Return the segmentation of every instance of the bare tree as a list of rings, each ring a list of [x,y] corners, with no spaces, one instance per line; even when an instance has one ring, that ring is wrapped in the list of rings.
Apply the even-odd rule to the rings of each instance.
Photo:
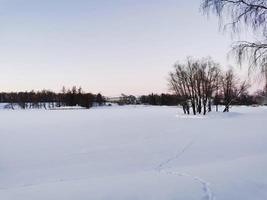
[[[215,13],[219,18],[220,23],[224,29],[230,28],[232,32],[236,34],[240,33],[248,28],[252,28],[253,31],[260,33],[260,37],[258,41],[239,41],[233,44],[232,50],[241,65],[244,60],[249,61],[250,69],[256,67],[261,70],[262,74],[265,74],[267,67],[267,22],[267,0],[203,0],[202,6],[202,10],[207,14],[211,13]],[[231,22],[225,22],[229,20]],[[243,31],[242,28],[246,28]]]
[[[211,103],[213,96],[215,93],[220,72],[219,65],[210,59],[195,60],[191,58],[188,58],[185,64],[176,64],[174,67],[174,72],[170,72],[170,79],[169,81],[171,90],[175,92],[177,96],[183,97],[181,98],[184,99],[183,106],[184,113],[190,114],[189,107],[191,107],[194,115],[197,113],[202,113],[202,110],[204,115],[207,113],[207,109],[211,112]]]
[[[224,98],[224,103],[225,107],[223,111],[224,112],[229,112],[230,105],[231,105],[233,101],[246,92],[249,86],[245,81],[242,82],[237,78],[232,69],[226,71],[224,75],[221,76],[222,90]]]
[[[207,107],[209,112],[211,111],[211,104],[212,98],[213,98],[217,88],[217,80],[219,77],[220,73],[219,64],[216,63],[209,58],[201,61],[201,65],[200,74],[202,74],[201,80],[202,84],[202,88],[203,92],[201,96],[199,97],[202,99],[203,105],[204,113],[205,115],[207,111]]]
[[[191,94],[189,90],[188,77],[187,77],[188,75],[186,71],[186,66],[182,64],[176,64],[174,67],[174,72],[171,72],[170,75],[169,83],[170,85],[170,89],[176,93],[176,95],[178,95],[182,97],[182,98],[183,104],[182,102],[183,109],[185,114],[189,114],[189,108],[187,100],[191,98]]]
[[[234,98],[234,88],[236,80],[235,79],[234,74],[232,70],[228,70],[223,76],[221,76],[222,87],[224,98],[224,100],[225,108],[223,112],[229,112],[229,107],[231,103]]]

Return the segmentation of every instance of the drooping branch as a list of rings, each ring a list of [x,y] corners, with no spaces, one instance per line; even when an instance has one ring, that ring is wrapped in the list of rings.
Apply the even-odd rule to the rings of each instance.
[[[267,44],[267,0],[204,0],[201,7],[205,14],[213,13],[219,17],[220,25],[223,25],[224,29],[230,27],[232,32],[237,34],[243,32],[247,31],[247,28],[252,28],[255,32],[259,33],[258,36],[260,41],[242,41],[236,42],[233,46],[231,53],[233,53],[239,64],[241,64],[247,60],[250,67],[249,70],[260,69],[262,74],[266,76],[266,84],[267,82]]]
[[[237,59],[240,64],[245,60],[247,60],[248,61],[250,65],[250,69],[256,68],[254,67],[256,66],[260,66],[260,68],[261,72],[265,72],[267,64],[267,44],[263,42],[253,42],[241,41],[236,43],[235,43],[232,50],[234,54],[235,54]]]
[[[216,14],[219,18],[223,25],[223,20],[229,20],[232,22],[228,23],[226,21],[226,27],[231,25],[233,32],[239,31],[239,28],[245,25],[251,27],[255,30],[261,29],[264,33],[266,31],[267,13],[267,0],[204,0],[202,4],[202,9],[207,15],[211,12]]]

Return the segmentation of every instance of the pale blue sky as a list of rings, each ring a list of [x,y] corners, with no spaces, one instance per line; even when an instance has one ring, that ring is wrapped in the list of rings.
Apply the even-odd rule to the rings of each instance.
[[[152,92],[168,92],[167,78],[173,64],[178,60],[183,60],[188,56],[200,57],[205,56],[211,56],[216,60],[226,65],[230,64],[226,57],[232,41],[229,35],[219,33],[217,19],[213,15],[209,20],[199,12],[200,0],[71,0],[0,0],[0,67],[1,71],[0,86],[0,91],[41,89],[45,88],[57,91],[64,85],[68,87],[73,85],[82,86],[86,91],[95,92],[101,92],[105,95],[117,95],[121,93],[132,94],[146,94]]]

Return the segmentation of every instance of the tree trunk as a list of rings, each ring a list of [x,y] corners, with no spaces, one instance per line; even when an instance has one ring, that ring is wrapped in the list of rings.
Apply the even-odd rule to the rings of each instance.
[[[201,114],[202,110],[201,99],[198,101],[198,113]]]
[[[195,103],[192,103],[192,106],[193,114],[196,115],[196,108]]]
[[[205,99],[203,102],[203,115],[206,115],[207,111],[207,106],[206,108],[207,101]]]
[[[211,104],[211,100],[209,98],[208,107],[208,112],[211,112],[212,111]]]
[[[224,112],[229,112],[229,105],[226,105],[223,111]]]

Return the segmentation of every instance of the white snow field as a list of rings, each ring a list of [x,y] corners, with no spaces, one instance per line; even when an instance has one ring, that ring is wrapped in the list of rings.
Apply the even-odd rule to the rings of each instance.
[[[267,107],[233,107],[230,113],[211,113],[205,117],[201,116],[196,117],[183,115],[180,109],[173,107],[131,106],[117,107],[116,106],[86,110],[0,110],[0,200],[7,200],[216,200],[267,200]]]

